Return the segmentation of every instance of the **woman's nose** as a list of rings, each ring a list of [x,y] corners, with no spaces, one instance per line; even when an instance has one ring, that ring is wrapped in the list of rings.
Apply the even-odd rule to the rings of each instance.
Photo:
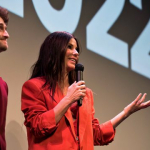
[[[75,49],[74,48],[73,54],[77,56],[79,56],[79,54],[77,50]]]

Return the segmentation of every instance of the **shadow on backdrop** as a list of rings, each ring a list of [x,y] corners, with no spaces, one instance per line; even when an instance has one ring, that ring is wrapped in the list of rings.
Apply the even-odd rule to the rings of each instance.
[[[6,138],[7,146],[7,150],[20,150],[27,149],[27,146],[28,144],[24,142],[27,142],[26,138],[26,134],[23,129],[23,126],[19,126],[21,125],[19,123],[15,121],[11,121],[11,123],[10,121],[6,127]],[[26,147],[23,146],[26,145]]]

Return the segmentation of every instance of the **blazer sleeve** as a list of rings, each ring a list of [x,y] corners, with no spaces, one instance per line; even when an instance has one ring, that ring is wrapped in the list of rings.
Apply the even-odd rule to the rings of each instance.
[[[56,129],[58,125],[58,124],[56,125],[55,119],[55,115],[53,109],[49,110],[47,109],[45,101],[45,98],[42,91],[40,87],[38,87],[36,83],[35,84],[32,80],[28,80],[23,86],[22,91],[21,105],[21,109],[24,114],[25,118],[25,123],[24,121],[25,126],[29,128],[30,132],[34,133],[33,134],[36,138],[43,137],[49,135],[49,136],[53,134]]]
[[[92,113],[92,123],[93,131],[94,145],[108,145],[109,143],[113,141],[115,134],[115,130],[114,130],[112,125],[111,122],[111,121],[106,122],[102,124],[99,124],[99,123],[98,119],[94,118],[95,110],[93,104],[94,106],[93,102],[94,104],[93,98],[93,94],[91,90],[90,94],[91,93]]]

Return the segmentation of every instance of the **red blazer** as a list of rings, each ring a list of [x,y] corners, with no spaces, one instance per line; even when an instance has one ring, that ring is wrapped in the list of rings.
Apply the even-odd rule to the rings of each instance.
[[[44,84],[45,80],[42,78],[36,78],[29,80],[23,85],[22,94],[22,101],[21,108],[23,112],[25,117],[25,121],[24,123],[27,128],[28,144],[29,150],[78,150],[78,143],[75,132],[74,127],[72,115],[69,108],[58,124],[56,124],[55,119],[55,115],[53,109],[59,102],[63,97],[59,88],[56,86],[56,91],[54,95],[54,99],[52,99],[51,92],[47,89],[42,89],[42,85]],[[105,123],[100,126],[98,120],[94,118],[93,97],[92,91],[87,88],[87,93],[83,100],[82,105],[79,109],[79,132],[80,150],[93,150],[95,145],[103,145],[107,144],[113,140],[114,136],[114,130],[110,121]]]
[[[8,88],[6,82],[2,80],[1,76],[0,78],[0,150],[6,150],[6,146],[5,135],[5,130],[6,118],[7,102]]]

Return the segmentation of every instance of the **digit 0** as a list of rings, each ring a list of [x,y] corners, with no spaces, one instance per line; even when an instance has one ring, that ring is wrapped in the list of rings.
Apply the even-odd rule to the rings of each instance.
[[[62,9],[58,11],[51,6],[48,0],[32,0],[34,7],[38,16],[42,23],[49,32],[60,31],[67,31],[71,33],[73,33],[75,30],[78,24],[81,12],[82,4],[82,0],[74,0],[76,1],[66,0],[63,8],[64,9]],[[74,8],[75,8],[75,10],[71,9]]]

